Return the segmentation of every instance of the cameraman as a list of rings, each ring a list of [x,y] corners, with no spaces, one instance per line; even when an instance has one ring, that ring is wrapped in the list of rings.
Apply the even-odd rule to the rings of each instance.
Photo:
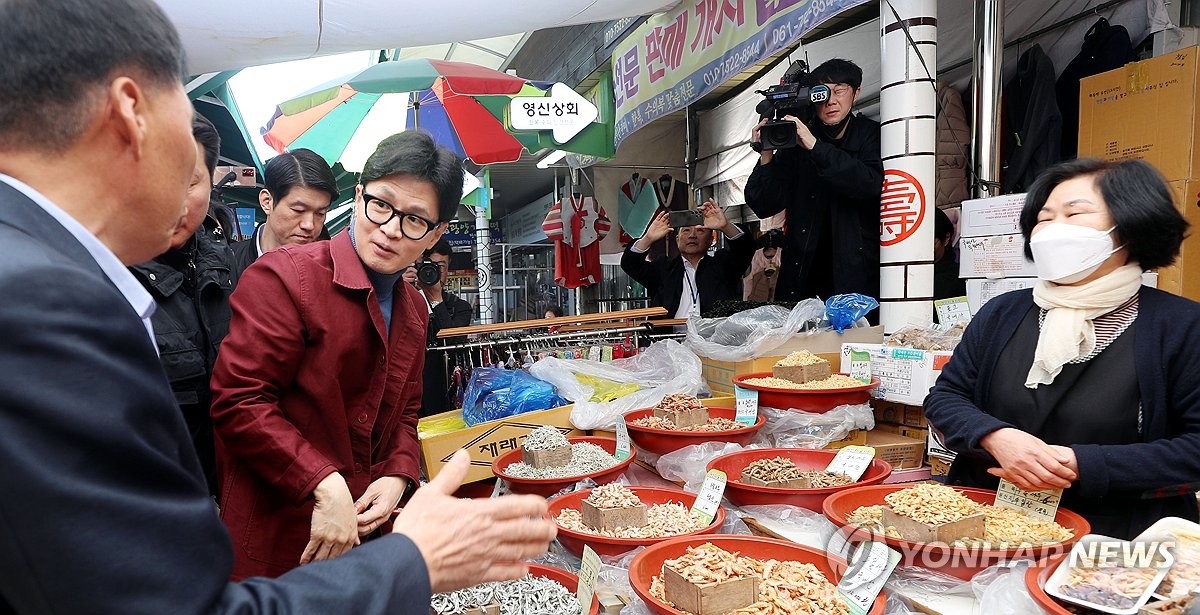
[[[474,310],[472,304],[443,289],[447,278],[452,249],[448,241],[442,238],[425,253],[425,258],[438,268],[438,276],[435,282],[427,285],[423,279],[416,284],[429,306],[428,344],[441,343],[437,338],[438,333],[443,329],[470,325]],[[448,389],[447,366],[445,360],[445,351],[427,350],[423,373],[423,402],[419,416],[426,416],[450,410],[447,393]],[[418,267],[411,267],[414,277],[419,277]]]
[[[813,117],[806,122],[789,112],[782,119],[795,124],[797,146],[775,150],[763,149],[760,130],[769,120],[765,117],[753,128],[751,146],[760,151],[760,161],[749,177],[745,190],[746,203],[762,219],[786,210],[785,247],[775,296],[776,300],[798,300],[814,297],[826,298],[841,293],[860,293],[878,298],[879,290],[879,215],[883,168],[880,157],[880,123],[850,111],[860,92],[863,71],[849,60],[833,59],[818,66],[807,81],[825,85],[831,90],[827,102],[812,105]]]

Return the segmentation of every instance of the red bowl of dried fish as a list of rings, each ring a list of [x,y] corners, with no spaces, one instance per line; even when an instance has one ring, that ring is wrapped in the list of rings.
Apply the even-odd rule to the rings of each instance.
[[[550,478],[532,478],[520,476],[507,472],[508,468],[522,460],[522,450],[518,448],[495,458],[492,463],[492,471],[499,478],[507,481],[509,488],[513,493],[532,494],[548,497],[588,477],[598,484],[604,484],[612,481],[625,472],[636,457],[636,447],[631,447],[631,456],[623,461],[615,461],[614,465],[598,470]],[[609,455],[614,455],[616,450],[616,438],[580,436],[567,438],[571,444],[586,443],[597,445]]]
[[[732,503],[738,506],[780,504],[792,505],[821,513],[823,501],[830,495],[853,487],[880,484],[891,474],[893,469],[889,463],[880,459],[874,459],[859,481],[845,485],[811,488],[790,488],[754,485],[741,482],[742,471],[755,462],[781,457],[792,462],[799,471],[823,471],[836,456],[837,450],[822,450],[783,448],[769,449],[749,449],[720,456],[708,462],[707,470],[718,469],[728,475],[724,496]]]
[[[590,546],[599,555],[614,556],[622,554],[641,546],[648,546],[668,538],[716,533],[722,526],[725,519],[725,511],[719,507],[712,523],[686,532],[672,531],[678,514],[678,510],[666,510],[650,519],[645,532],[621,532],[649,534],[647,537],[622,537],[601,535],[577,529],[583,522],[575,523],[574,514],[571,523],[562,518],[565,510],[580,511],[582,500],[589,497],[593,490],[589,489],[560,495],[548,501],[549,515],[558,524],[558,540],[566,550],[576,555],[582,555],[584,545]],[[644,486],[629,486],[630,490],[654,513],[653,506],[675,503],[682,505],[683,513],[687,515],[696,498],[696,494],[681,489]],[[666,532],[673,532],[667,535],[662,535]]]
[[[878,386],[880,382],[878,377],[872,377],[871,383],[850,384],[849,375],[844,373],[835,373],[831,378],[845,379],[849,386],[834,388],[789,388],[759,384],[747,381],[759,378],[773,378],[772,372],[763,372],[740,375],[734,378],[734,383],[739,387],[759,391],[759,407],[800,410],[812,413],[825,413],[841,405],[869,403],[870,390]]]
[[[669,429],[635,425],[634,421],[654,416],[652,408],[631,411],[623,416],[625,420],[631,440],[641,449],[657,455],[663,455],[688,446],[716,441],[736,443],[742,445],[750,444],[759,429],[765,425],[767,415],[759,414],[754,425],[742,425],[733,429],[699,430],[689,430]],[[721,419],[732,422],[736,416],[736,410],[731,407],[708,407],[710,419]]]
[[[760,537],[740,535],[716,535],[673,538],[648,547],[633,557],[629,569],[629,579],[634,592],[644,601],[651,612],[662,615],[679,615],[685,613],[668,605],[654,586],[654,578],[660,576],[665,561],[685,556],[689,547],[697,547],[709,543],[727,552],[760,561],[797,562],[815,567],[815,571],[805,567],[773,566],[770,584],[782,583],[788,594],[779,601],[786,602],[788,597],[793,601],[789,609],[766,601],[759,603],[764,609],[755,612],[765,615],[844,615],[850,612],[843,600],[837,595],[836,586],[847,566],[845,560],[822,551],[787,541]],[[869,610],[869,615],[882,615],[885,609],[886,594],[881,592]],[[706,561],[692,564],[709,568],[720,566],[720,561]],[[759,597],[763,596],[765,583],[760,582]]]
[[[977,504],[985,507],[987,531],[992,537],[991,542],[969,546],[952,546],[948,544],[912,541],[863,529],[851,523],[850,518],[860,507],[885,506],[885,496],[914,486],[903,484],[891,484],[849,488],[828,497],[823,504],[823,512],[828,519],[843,530],[839,533],[851,542],[867,538],[880,539],[899,551],[903,558],[901,565],[930,568],[967,581],[987,567],[1020,558],[1033,559],[1041,566],[1043,560],[1055,555],[1068,553],[1079,539],[1090,532],[1090,524],[1080,515],[1063,508],[1058,509],[1054,520],[1065,532],[1054,530],[1065,538],[1056,540],[1050,529],[1031,518],[1008,518],[995,515],[1012,515],[994,508],[996,491],[963,487],[952,488]],[[1046,542],[1023,543],[1019,546],[1001,548],[997,545],[1006,538],[1017,539],[1037,538]]]
[[[1046,559],[1039,563],[1039,566],[1030,566],[1025,573],[1025,584],[1033,600],[1044,610],[1051,615],[1071,615],[1072,612],[1063,607],[1052,597],[1047,594],[1044,588],[1047,580],[1051,574],[1068,555],[1064,553]]]
[[[566,588],[570,593],[574,594],[578,588],[578,576],[564,570],[546,565],[531,563],[528,564],[530,574],[535,577],[541,577],[558,582]],[[599,603],[597,598],[594,594],[592,603],[588,612],[591,615],[597,615],[599,611]]]

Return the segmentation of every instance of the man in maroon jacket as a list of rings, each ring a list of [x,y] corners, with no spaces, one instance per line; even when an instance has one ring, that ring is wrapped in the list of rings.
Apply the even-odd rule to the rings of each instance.
[[[455,156],[424,133],[412,131],[386,138],[367,162],[355,195],[355,217],[350,229],[326,242],[286,246],[263,255],[246,270],[232,298],[233,319],[214,371],[212,412],[220,467],[222,516],[234,537],[235,559],[234,578],[278,575],[301,564],[340,556],[386,522],[406,492],[419,481],[419,455],[416,424],[422,397],[422,375],[428,306],[419,291],[401,280],[401,273],[441,237],[461,198],[462,170]]]

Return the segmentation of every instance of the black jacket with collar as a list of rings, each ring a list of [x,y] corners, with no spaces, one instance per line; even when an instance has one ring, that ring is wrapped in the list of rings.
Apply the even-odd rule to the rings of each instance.
[[[718,300],[741,300],[741,278],[749,266],[755,250],[755,241],[752,234],[743,230],[743,234],[737,238],[729,241],[729,246],[719,250],[712,256],[701,259],[696,268],[695,280],[701,314],[707,313]],[[632,251],[633,241],[625,248],[620,265],[628,275],[645,287],[650,298],[650,305],[667,308],[667,318],[673,318],[679,307],[684,286],[684,265],[682,256],[663,257],[647,262],[645,254]]]
[[[749,177],[745,189],[746,203],[758,217],[765,218],[786,210],[785,244],[776,294],[776,300],[794,301],[812,297],[819,291],[810,285],[814,270],[827,269],[832,273],[832,294],[860,293],[877,298],[879,293],[880,200],[883,178],[879,123],[860,114],[850,117],[843,139],[836,144],[819,139],[811,151],[800,146],[777,151],[771,163],[757,165]],[[823,236],[827,230],[833,234],[828,238],[833,254],[817,254]],[[928,190],[928,207],[933,207],[933,192]]]
[[[258,253],[257,248],[259,235],[263,229],[260,224],[249,237],[240,241],[232,243],[230,246],[232,253],[232,262],[235,284],[240,275],[258,258]]]
[[[427,349],[423,374],[423,386],[422,409],[419,413],[422,417],[447,411],[453,408],[448,399],[448,377],[444,351]],[[469,326],[474,313],[473,305],[449,292],[443,291],[443,300],[430,310],[427,343],[431,345],[439,342],[437,335],[442,329]]]

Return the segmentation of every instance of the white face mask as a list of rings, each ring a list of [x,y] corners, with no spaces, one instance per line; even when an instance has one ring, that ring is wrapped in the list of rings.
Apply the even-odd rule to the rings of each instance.
[[[1070,284],[1083,279],[1098,269],[1103,262],[1121,247],[1114,247],[1110,235],[1116,226],[1104,231],[1084,226],[1057,222],[1048,224],[1031,237],[1029,244],[1040,279],[1061,284]]]

